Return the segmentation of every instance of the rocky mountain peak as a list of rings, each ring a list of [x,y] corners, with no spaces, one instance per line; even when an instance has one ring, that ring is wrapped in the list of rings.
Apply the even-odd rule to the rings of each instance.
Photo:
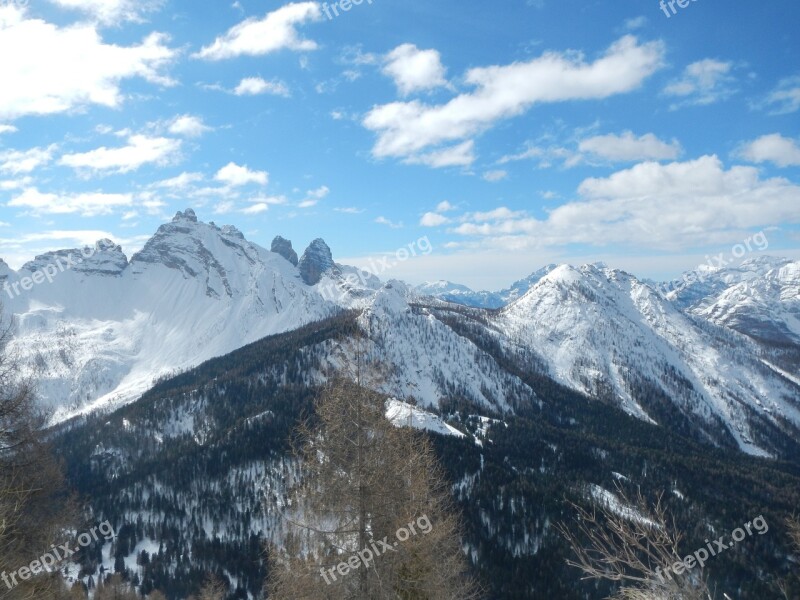
[[[299,261],[298,266],[303,281],[308,285],[316,285],[320,280],[323,274],[331,270],[335,270],[336,266],[333,260],[331,251],[329,247],[323,239],[319,238],[313,241],[308,247]]]
[[[276,236],[272,242],[271,247],[271,251],[280,255],[295,266],[298,266],[298,256],[292,247],[292,242],[280,236]]]
[[[198,221],[196,214],[193,209],[189,208],[184,211],[178,211],[172,221],[173,222],[187,221],[197,223]]]

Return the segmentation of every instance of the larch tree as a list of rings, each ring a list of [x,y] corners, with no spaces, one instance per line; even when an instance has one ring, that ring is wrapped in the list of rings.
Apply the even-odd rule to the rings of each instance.
[[[0,586],[0,599],[16,600],[60,598],[64,592],[64,587],[57,573],[36,569],[34,561],[56,543],[64,540],[68,514],[62,476],[53,456],[45,444],[43,430],[48,416],[39,408],[31,381],[22,377],[19,362],[9,348],[12,335],[11,325],[4,322],[0,310],[0,570],[3,576]]]
[[[377,367],[362,368],[360,356],[359,365],[351,378],[333,377],[315,404],[315,423],[306,422],[299,431],[297,445],[302,471],[299,484],[291,491],[289,504],[284,513],[287,531],[282,547],[271,549],[270,575],[267,587],[269,600],[305,600],[330,599],[372,600],[391,599],[416,600],[464,600],[479,597],[479,590],[470,577],[461,544],[459,522],[454,513],[449,489],[426,435],[410,428],[396,428],[386,417],[386,397],[364,386],[364,372],[377,373]]]

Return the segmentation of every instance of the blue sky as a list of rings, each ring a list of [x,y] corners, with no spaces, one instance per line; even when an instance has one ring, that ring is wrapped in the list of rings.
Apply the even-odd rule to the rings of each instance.
[[[501,3],[479,2],[369,0],[347,7],[313,2],[146,0],[0,0],[0,255],[16,269],[39,252],[115,238],[130,255],[173,213],[192,206],[202,220],[238,226],[248,238],[267,247],[277,233],[292,240],[299,253],[315,237],[325,237],[339,261],[359,263],[427,236],[435,250],[380,275],[414,281],[449,279],[480,288],[498,289],[550,262],[606,262],[644,277],[667,278],[764,231],[771,254],[800,257],[800,7],[793,1],[689,0],[684,8],[651,1],[507,0]]]

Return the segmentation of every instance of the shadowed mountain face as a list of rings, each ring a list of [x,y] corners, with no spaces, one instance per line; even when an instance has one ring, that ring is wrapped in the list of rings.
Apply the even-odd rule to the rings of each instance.
[[[322,239],[315,239],[304,252],[297,265],[301,276],[304,282],[308,285],[312,286],[317,284],[325,273],[335,270],[336,266],[333,260],[331,249],[328,246]]]
[[[288,240],[280,236],[276,236],[272,242],[271,247],[271,251],[282,256],[294,266],[298,265],[298,254],[293,250],[291,241]]]

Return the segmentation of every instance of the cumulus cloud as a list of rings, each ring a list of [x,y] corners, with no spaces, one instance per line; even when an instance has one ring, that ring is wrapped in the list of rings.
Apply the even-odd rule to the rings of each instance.
[[[426,91],[447,85],[445,68],[442,64],[439,52],[433,49],[421,50],[412,44],[403,44],[391,51],[385,58],[385,64],[382,70],[384,74],[392,78],[401,95],[405,96],[418,91]]]
[[[184,190],[196,183],[203,181],[204,177],[201,173],[193,172],[184,172],[179,175],[168,179],[159,181],[153,184],[153,187],[157,187],[178,190]]]
[[[675,139],[668,143],[661,140],[651,133],[637,137],[630,131],[625,131],[620,135],[610,134],[588,138],[581,141],[578,147],[579,151],[599,158],[614,162],[638,161],[647,160],[672,160],[678,158],[682,151],[681,146]]]
[[[796,140],[776,134],[765,135],[757,139],[742,145],[735,154],[739,157],[750,162],[758,163],[771,162],[780,167],[800,166],[800,147]]]
[[[318,2],[301,2],[291,3],[269,13],[261,19],[249,18],[236,25],[209,45],[204,47],[193,56],[197,58],[216,61],[245,55],[250,56],[261,56],[284,49],[299,51],[315,50],[318,46],[316,42],[301,38],[296,26],[321,19],[321,11]]]
[[[762,179],[756,167],[736,166],[726,169],[717,156],[705,156],[692,161],[668,163],[645,162],[603,178],[587,178],[579,187],[580,199],[554,208],[544,220],[504,207],[488,213],[477,213],[461,217],[461,224],[451,231],[461,235],[475,238],[485,245],[506,248],[531,248],[580,243],[598,246],[610,244],[634,244],[642,248],[675,250],[741,240],[747,231],[780,223],[800,223],[800,187],[783,178]]]
[[[50,0],[51,3],[66,9],[76,10],[103,24],[117,24],[125,21],[142,22],[145,14],[157,10],[164,3],[160,0]]]
[[[258,77],[243,78],[233,91],[236,96],[255,95],[268,94],[289,97],[290,93],[287,85],[280,81],[268,81]]]
[[[735,80],[731,75],[733,63],[710,59],[705,59],[691,64],[686,67],[681,77],[671,82],[664,90],[665,95],[677,97],[682,99],[671,106],[672,110],[689,105],[709,105],[725,99],[732,95],[735,91],[732,84]]]
[[[767,108],[772,115],[782,115],[794,113],[800,110],[800,76],[793,76],[781,80],[775,89],[770,92],[760,106]]]
[[[130,206],[134,200],[131,194],[112,194],[97,192],[89,193],[67,194],[44,193],[35,188],[28,188],[8,202],[8,207],[29,208],[33,214],[40,215],[69,214],[77,213],[87,217],[111,214],[116,208]]]
[[[135,134],[128,137],[126,146],[112,148],[102,147],[83,153],[64,154],[59,160],[59,164],[79,170],[98,173],[126,173],[137,170],[147,164],[152,164],[164,166],[176,163],[180,158],[182,144],[180,140],[163,137],[153,137],[142,134]]]
[[[458,166],[469,166],[475,161],[474,144],[474,140],[468,140],[460,144],[436,150],[431,152],[414,155],[404,160],[409,164],[422,164],[434,168],[440,168]]]
[[[404,224],[401,222],[394,222],[384,216],[380,216],[375,219],[375,223],[387,226],[392,229],[400,229],[404,227]]]
[[[588,64],[583,55],[575,52],[548,52],[527,62],[517,62],[509,65],[474,68],[467,72],[465,82],[475,90],[460,94],[445,104],[429,105],[419,101],[399,102],[376,106],[365,117],[362,125],[378,135],[372,154],[377,158],[391,157],[409,158],[418,156],[423,150],[470,138],[493,126],[498,121],[522,114],[535,104],[575,100],[601,99],[637,89],[645,79],[661,67],[664,49],[660,42],[641,43],[633,36],[623,36],[595,61]],[[433,160],[420,159],[424,162],[437,162]]]
[[[243,214],[252,215],[259,214],[268,210],[269,210],[269,204],[264,202],[259,202],[251,205],[242,209],[241,211]]]
[[[250,184],[267,185],[269,178],[268,172],[251,170],[246,165],[241,166],[231,161],[229,164],[221,168],[215,175],[215,180],[229,186],[236,187]]]
[[[498,160],[496,164],[505,164],[516,161],[531,160],[538,162],[538,168],[549,168],[560,162],[563,168],[570,168],[583,164],[598,166],[616,163],[649,160],[675,160],[683,152],[680,143],[674,139],[670,142],[660,140],[655,134],[649,133],[637,137],[632,131],[625,131],[621,134],[609,134],[586,137],[587,128],[577,130],[565,140],[558,140],[554,135],[546,135],[536,142],[529,142],[521,152],[504,156]]]
[[[15,126],[4,124],[0,124],[0,135],[8,133],[14,133],[18,131],[18,130]]]
[[[330,189],[326,186],[323,185],[316,189],[308,191],[304,200],[300,202],[298,206],[301,208],[309,208],[316,205],[330,193]]]
[[[15,58],[0,60],[0,119],[14,119],[28,115],[45,115],[65,112],[85,105],[121,106],[124,96],[119,88],[123,80],[138,78],[160,85],[173,85],[173,81],[162,72],[176,57],[179,52],[167,46],[167,36],[153,32],[139,45],[123,46],[104,43],[93,24],[81,24],[63,28],[39,19],[28,18],[27,13],[14,7],[12,3],[0,4],[0,56]]]
[[[4,151],[0,152],[0,172],[15,175],[26,173],[30,173],[36,169],[50,162],[57,145],[51,145],[45,148],[43,147],[36,147],[25,151],[13,150]]]
[[[483,173],[483,179],[489,182],[496,182],[501,181],[507,178],[508,172],[504,170],[491,170]]]
[[[420,222],[420,226],[427,227],[438,227],[445,224],[449,223],[450,219],[443,215],[435,212],[427,212],[421,217]]]
[[[200,137],[205,133],[214,129],[204,124],[202,118],[190,115],[182,115],[175,118],[168,127],[168,131],[173,134],[193,138]]]

